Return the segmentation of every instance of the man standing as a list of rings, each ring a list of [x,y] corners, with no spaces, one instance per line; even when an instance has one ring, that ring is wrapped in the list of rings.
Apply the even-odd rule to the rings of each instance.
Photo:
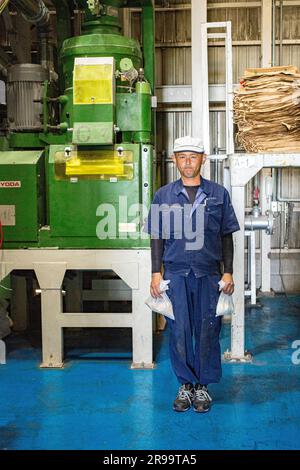
[[[221,325],[221,317],[216,317],[216,308],[219,296],[219,282],[221,277],[225,284],[223,291],[230,295],[234,292],[233,271],[233,244],[232,233],[240,229],[228,193],[225,188],[200,176],[201,168],[205,160],[203,144],[199,139],[188,136],[175,141],[173,159],[181,175],[180,179],[161,188],[156,192],[145,227],[146,231],[151,234],[152,276],[150,291],[153,297],[160,296],[159,286],[163,277],[170,280],[168,294],[172,303],[175,320],[167,320],[170,331],[170,356],[172,367],[178,380],[181,385],[173,405],[174,410],[180,412],[187,411],[192,405],[195,412],[206,412],[210,410],[212,399],[207,388],[209,383],[218,383],[221,377],[221,356],[219,340]]]

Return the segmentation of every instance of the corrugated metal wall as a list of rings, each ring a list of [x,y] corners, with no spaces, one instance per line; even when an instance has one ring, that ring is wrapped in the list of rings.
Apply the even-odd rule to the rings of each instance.
[[[156,73],[157,85],[191,85],[191,16],[190,1],[184,0],[161,1],[156,1]],[[232,21],[233,57],[233,81],[237,84],[246,67],[261,67],[261,8],[256,0],[248,0],[246,8],[244,1],[242,7],[223,7],[227,3],[242,3],[238,0],[227,2],[223,0],[208,0],[207,21]],[[284,233],[284,216],[275,220],[275,231],[271,243],[274,250],[272,265],[272,287],[276,290],[282,290],[281,273],[284,277],[285,287],[292,290],[300,290],[300,255],[297,251],[300,247],[299,204],[295,204],[289,240],[289,249],[296,250],[291,255],[284,249],[279,263],[277,250],[283,247]],[[158,126],[158,137],[157,144],[158,160],[162,159],[163,177],[165,182],[171,181],[178,176],[170,159],[174,138],[191,133],[191,107],[169,106],[158,110],[157,116]],[[283,64],[295,65],[300,69],[300,6],[284,6],[283,11],[283,28],[282,32],[283,42]],[[209,84],[223,84],[225,80],[225,60],[224,47],[219,40],[209,41]],[[220,107],[211,109],[210,127],[211,133],[211,148],[216,150],[225,147],[225,120],[224,111]],[[283,171],[283,196],[290,198],[300,198],[300,171],[294,169]],[[140,13],[135,11],[131,14],[132,22],[132,35],[140,39]],[[276,60],[279,65],[279,43],[280,33],[279,8],[277,8],[276,31]],[[252,185],[247,187],[247,205],[251,206]],[[260,266],[257,265],[258,285],[260,285]],[[259,237],[257,233],[257,250],[260,246]],[[217,3],[223,4],[218,8]]]

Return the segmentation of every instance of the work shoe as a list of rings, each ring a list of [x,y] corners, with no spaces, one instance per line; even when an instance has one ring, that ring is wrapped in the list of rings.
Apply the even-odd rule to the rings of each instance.
[[[186,411],[191,407],[194,395],[193,383],[186,383],[188,384],[183,384],[179,389],[177,396],[173,404],[173,409],[178,412],[182,412]]]
[[[198,382],[195,386],[194,390],[194,394],[193,407],[194,411],[201,413],[204,413],[209,411],[211,407],[212,398],[209,394],[207,387],[199,384]]]

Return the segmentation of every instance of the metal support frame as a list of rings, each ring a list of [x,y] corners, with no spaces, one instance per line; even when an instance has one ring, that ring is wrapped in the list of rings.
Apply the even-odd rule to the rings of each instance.
[[[271,238],[265,231],[261,231],[261,291],[267,293],[271,292],[271,260],[269,256],[271,249]],[[263,215],[266,211],[270,209],[270,203],[268,200],[268,196],[266,192],[266,186],[265,182],[270,175],[270,168],[264,168],[261,172],[260,187],[261,209]]]
[[[200,25],[201,35],[201,41],[200,45],[201,49],[200,75],[193,82],[193,101],[195,96],[201,95],[201,112],[193,107],[193,119],[197,120],[202,127],[201,132],[205,150],[208,155],[211,155],[210,140],[209,100],[208,65],[208,38],[221,38],[225,40],[226,72],[226,90],[225,94],[226,102],[226,155],[232,155],[234,151],[233,120],[233,89],[232,66],[232,48],[231,21],[227,22],[221,22],[203,23]],[[208,33],[208,30],[219,28],[225,29],[225,33]],[[204,176],[209,177],[209,170],[207,170]],[[202,115],[202,119],[198,118]]]
[[[41,367],[56,368],[63,367],[63,327],[132,327],[133,345],[133,357],[132,368],[153,368],[152,336],[153,332],[152,323],[152,315],[145,303],[148,293],[151,276],[150,250],[71,250],[31,249],[29,250],[1,250],[0,269],[0,281],[6,277],[12,270],[23,270],[30,269],[35,271],[41,289],[42,313],[42,362]],[[112,269],[132,290],[132,313],[63,313],[62,304],[62,284],[65,272],[69,270],[93,270]]]
[[[268,154],[235,154],[230,157],[231,178],[232,190],[232,201],[240,226],[240,230],[234,234],[235,253],[234,262],[234,275],[237,280],[235,288],[234,297],[235,311],[232,317],[231,340],[231,351],[225,354],[225,358],[234,361],[247,361],[251,360],[251,355],[245,353],[245,287],[244,283],[245,263],[244,257],[245,239],[245,186],[255,175],[265,168],[300,167],[300,154],[280,154],[270,153]]]
[[[245,291],[245,296],[250,296],[251,300],[251,305],[256,305],[256,248],[255,250],[256,238],[255,231],[250,231],[248,230],[244,233],[248,240],[248,281],[250,284],[250,290]]]

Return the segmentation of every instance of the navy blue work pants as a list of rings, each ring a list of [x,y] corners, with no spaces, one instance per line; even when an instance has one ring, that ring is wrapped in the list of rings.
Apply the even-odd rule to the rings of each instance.
[[[216,317],[216,308],[219,296],[219,289],[218,282],[221,276],[217,274],[200,277],[196,277],[191,269],[187,276],[180,275],[166,270],[163,277],[170,280],[168,294],[173,306],[175,321],[167,319],[170,332],[170,357],[172,366],[180,384],[199,382],[204,385],[219,382],[222,374],[221,365],[221,356],[219,340],[221,325],[221,317]]]

